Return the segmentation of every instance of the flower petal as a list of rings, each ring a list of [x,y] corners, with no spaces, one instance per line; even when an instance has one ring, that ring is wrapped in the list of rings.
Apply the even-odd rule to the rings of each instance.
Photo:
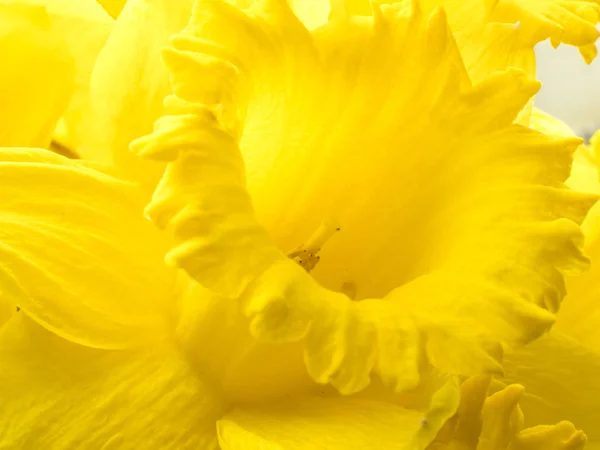
[[[184,351],[195,369],[217,381],[223,394],[235,403],[261,402],[309,393],[316,394],[325,391],[325,387],[315,384],[308,374],[303,360],[302,345],[298,343],[283,345],[276,345],[256,341],[249,332],[248,320],[238,308],[232,308],[228,300],[217,296],[200,286],[195,282],[190,282],[178,298],[181,302],[179,318],[176,334],[180,346]],[[334,393],[334,389],[326,388]]]
[[[458,44],[466,66],[473,81],[483,81],[494,72],[505,70],[510,67],[518,68],[527,72],[530,77],[535,78],[536,68],[534,46],[525,42],[519,28],[512,24],[491,22],[479,28],[475,28],[472,24],[469,28],[459,29],[456,35]]]
[[[54,139],[59,140],[62,145],[75,151],[85,137],[91,125],[88,121],[92,121],[90,110],[89,98],[90,76],[98,54],[104,45],[113,25],[113,20],[95,0],[1,0],[7,2],[25,4],[43,4],[48,14],[50,24],[56,35],[62,39],[75,64],[75,82],[74,91],[67,109],[64,113],[61,132],[54,134]],[[91,155],[82,155],[87,157]]]
[[[571,277],[567,280],[568,296],[558,317],[559,329],[589,348],[600,351],[600,332],[598,325],[600,318],[600,307],[599,303],[600,287],[599,271],[600,267],[596,264],[597,258],[600,253],[600,242],[597,238],[599,230],[597,228],[593,230],[595,237],[586,248],[587,253],[591,256],[593,262],[591,270],[585,274],[575,277]],[[597,226],[599,210],[597,205],[590,213],[594,215],[592,223]]]
[[[127,0],[97,0],[100,5],[115,19],[119,16]]]
[[[289,0],[290,6],[296,15],[302,22],[309,31],[323,25],[327,22],[330,11],[330,2],[321,0]]]
[[[564,274],[586,269],[588,261],[581,253],[581,221],[596,198],[565,189],[572,154],[580,140],[552,138],[512,123],[538,86],[516,70],[496,73],[484,82],[471,86],[441,11],[427,18],[414,4],[376,8],[374,22],[335,22],[310,36],[283,2],[259,2],[247,12],[217,0],[196,3],[195,15],[186,31],[174,39],[175,48],[165,51],[165,62],[172,72],[174,96],[166,98],[166,115],[157,122],[155,132],[131,145],[138,154],[170,163],[147,211],[156,224],[174,231],[174,245],[166,259],[224,298],[240,298],[254,337],[275,344],[304,340],[307,369],[318,383],[331,383],[347,395],[367,386],[371,370],[377,370],[398,391],[418,383],[416,365],[424,355],[437,367],[451,373],[498,373],[499,343],[518,344],[539,337],[549,326],[564,294]],[[282,252],[300,245],[329,214],[342,222],[342,230],[320,254],[322,258],[312,276]],[[357,303],[338,291],[349,281],[356,285]]]
[[[491,15],[490,20],[508,23],[518,23],[526,39],[534,44],[550,38],[552,45],[556,47],[562,43],[585,48],[596,41],[600,34],[596,28],[596,25],[600,19],[600,3],[596,0],[498,0],[489,2]]]
[[[505,354],[504,363],[507,383],[517,382],[525,386],[526,391],[520,403],[524,413],[527,427],[567,420],[585,431],[591,443],[600,444],[600,430],[597,425],[600,421],[600,386],[598,382],[598,373],[600,373],[600,353],[596,350],[586,347],[559,331],[554,330],[546,336],[520,349],[510,350]]]
[[[530,76],[535,77],[535,56],[532,43],[525,41],[519,27],[509,23],[490,22],[484,0],[421,0],[420,4],[425,11],[431,12],[440,7],[446,12],[449,25],[455,38],[465,65],[473,82],[481,82],[495,72],[505,70],[510,67],[519,68],[526,71]],[[369,0],[347,0],[334,3],[332,14],[353,16],[357,15],[370,16],[372,12]],[[381,3],[395,3],[392,1],[384,1]]]
[[[114,449],[135,448],[177,450],[186,448],[203,449],[216,449],[215,421],[221,416],[224,406],[212,387],[198,378],[172,346],[162,344],[157,347],[126,351],[107,351],[82,347],[64,340],[33,323],[24,315],[18,314],[0,332],[0,403],[0,448],[39,449],[43,448],[64,449],[80,448],[99,449]]]
[[[554,136],[568,138],[576,137],[575,133],[566,123],[555,117],[537,108],[533,108],[530,119],[530,127],[543,133],[550,136]]]
[[[306,397],[279,403],[250,406],[238,406],[224,416],[217,424],[220,445],[223,450],[248,450],[259,449],[272,450],[284,448],[291,450],[300,449],[305,450],[326,448],[332,450],[354,448],[366,449],[405,448],[412,450],[425,449],[445,423],[455,412],[458,405],[458,389],[446,385],[435,395],[428,413],[408,410],[390,403],[363,399]]]
[[[0,2],[0,53],[2,57],[2,69],[0,73],[0,97],[2,101],[0,105],[0,120],[2,124],[0,135],[0,146],[21,146],[46,147],[50,142],[51,135],[57,122],[69,103],[74,84],[74,63],[62,38],[52,26],[45,8],[40,5],[13,3],[5,4]]]
[[[592,450],[598,446],[587,446],[587,436],[582,430],[578,430],[569,422],[564,421],[554,425],[541,425],[523,430],[515,439],[510,448],[513,450],[582,450],[585,448]]]
[[[496,70],[504,70],[509,67],[516,67],[527,71],[531,76],[535,76],[535,56],[533,51],[534,45],[550,37],[555,47],[562,43],[579,47],[580,52],[588,64],[596,57],[597,50],[594,44],[600,34],[595,26],[600,19],[600,3],[595,0],[421,0],[422,7],[429,12],[440,6],[447,12],[450,27],[453,31],[470,75],[474,81],[481,81]],[[347,15],[371,15],[371,9],[368,0],[343,0],[333,3],[334,12],[342,8]],[[385,0],[381,3],[395,3],[390,0]]]
[[[0,269],[0,288],[5,298],[45,327],[65,338],[89,346],[103,348],[118,348],[164,338],[169,326],[168,307],[172,293],[172,274],[163,264],[164,242],[151,225],[142,218],[141,195],[136,187],[74,161],[44,150],[28,149],[0,149],[0,189],[9,201],[4,203],[0,216],[0,258],[3,263]]]
[[[130,153],[128,148],[131,140],[151,131],[153,123],[162,112],[162,100],[169,92],[168,74],[160,59],[160,49],[167,43],[170,36],[183,28],[189,17],[192,0],[173,1],[163,0],[149,2],[144,0],[129,0],[119,16],[109,37],[96,62],[91,79],[91,99],[93,111],[94,128],[89,130],[82,144],[82,154],[88,154],[103,162],[112,162],[133,178],[153,187],[163,169],[163,165],[141,160]]]
[[[564,182],[567,186],[575,191],[587,193],[600,196],[600,184],[594,138],[591,145],[580,145],[575,152],[569,178]],[[557,136],[567,138],[576,136],[574,131],[565,123],[555,117],[534,107],[530,119],[530,127],[550,136]],[[590,210],[581,226],[585,236],[586,247],[590,248],[600,233],[600,203],[596,203]],[[587,273],[582,279],[589,280],[594,276]],[[566,309],[570,311],[572,302],[568,302]],[[591,272],[595,272],[593,266]],[[565,315],[564,311],[561,318]]]

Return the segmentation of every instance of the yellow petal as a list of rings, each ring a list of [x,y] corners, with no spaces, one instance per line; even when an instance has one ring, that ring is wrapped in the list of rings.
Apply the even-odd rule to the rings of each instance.
[[[394,404],[364,399],[308,397],[277,403],[249,406],[237,406],[218,421],[219,444],[223,450],[253,450],[300,449],[305,450],[326,448],[330,450],[356,448],[370,450],[393,448],[416,450],[425,449],[445,423],[454,413],[458,404],[458,391],[449,387],[441,390],[433,401],[428,413],[404,409]]]
[[[371,370],[379,371],[392,387],[403,391],[418,382],[417,363],[423,357],[449,373],[498,373],[499,343],[522,343],[540,336],[551,324],[564,294],[564,275],[586,269],[588,261],[582,254],[580,223],[596,197],[570,191],[562,184],[569,174],[571,155],[581,140],[552,138],[512,123],[539,86],[516,69],[497,73],[472,87],[441,11],[429,16],[409,5],[375,7],[374,20],[336,21],[310,35],[283,2],[259,2],[246,12],[221,1],[197,2],[195,14],[186,31],[173,39],[175,48],[165,51],[165,62],[171,71],[174,94],[166,99],[166,115],[156,123],[155,132],[131,145],[138,154],[168,162],[168,167],[146,212],[158,226],[172,229],[175,241],[166,261],[181,268],[206,287],[226,298],[240,298],[254,337],[266,342],[280,343],[304,340],[307,369],[318,383],[331,383],[343,393],[357,392],[369,383]],[[321,259],[312,276],[285,254],[303,244],[329,215],[341,222],[341,229],[319,253]],[[356,303],[340,292],[349,281],[356,286]]]
[[[532,48],[538,43],[550,37],[555,47],[561,43],[578,46],[581,53],[588,64],[595,58],[597,51],[594,43],[599,35],[595,27],[599,20],[600,4],[597,0],[498,0],[494,1],[476,0],[421,0],[424,10],[432,11],[440,5],[447,12],[450,26],[453,31],[470,75],[474,81],[480,81],[496,70],[503,70],[509,67],[516,67],[527,71],[531,76],[535,76],[535,56]],[[371,15],[371,9],[368,0],[340,0],[332,3],[349,15]],[[394,3],[388,0],[381,3]]]
[[[290,6],[296,15],[309,30],[311,30],[327,23],[328,18],[330,11],[330,2],[326,0],[289,0]]]
[[[487,398],[484,403],[481,414],[482,427],[477,447],[477,450],[504,450],[516,434],[521,430],[518,427],[523,425],[512,418],[519,414],[518,407],[518,403],[523,393],[524,389],[520,384],[511,385]]]
[[[526,391],[520,403],[524,413],[527,427],[567,420],[587,433],[590,443],[600,444],[600,430],[597,425],[600,421],[600,386],[598,382],[598,373],[600,373],[600,354],[597,350],[584,346],[561,332],[554,330],[546,336],[520,349],[508,351],[505,355],[504,364],[507,382],[516,382],[525,386]]]
[[[596,238],[586,249],[593,262],[592,268],[588,273],[575,277],[570,277],[567,282],[568,294],[564,307],[559,316],[559,328],[573,338],[592,349],[600,352],[600,332],[598,325],[600,319],[599,294],[600,285],[599,274],[600,268],[596,262],[600,251],[600,241]],[[591,213],[595,215],[596,225],[598,218],[598,207],[596,206]],[[596,237],[599,229],[595,229]]]
[[[16,311],[15,306],[11,302],[0,296],[0,327],[11,318]]]
[[[591,450],[591,448],[586,446],[587,438],[584,432],[575,428],[570,422],[561,422],[557,424],[550,426],[543,425],[530,428],[522,431],[515,439],[509,450],[581,450],[585,447]]]
[[[97,0],[100,5],[115,19],[119,16],[127,0]]]
[[[515,67],[526,71],[531,77],[535,77],[536,66],[533,45],[524,44],[520,29],[512,24],[500,23],[489,23],[478,29],[465,28],[462,32],[457,32],[457,41],[470,76],[475,81],[481,81],[496,71],[504,70],[509,67]]]
[[[570,188],[576,191],[583,192],[595,195],[600,195],[600,181],[598,172],[596,152],[593,144],[589,145],[590,146],[581,144],[575,152],[570,175],[565,184]],[[567,138],[576,136],[574,131],[565,123],[549,114],[542,111],[537,108],[533,108],[530,118],[530,126],[535,129],[544,133],[550,136],[557,136]],[[589,212],[581,226],[586,239],[586,245],[588,248],[592,245],[600,232],[600,204],[596,203]],[[586,275],[584,279],[589,279],[591,275]],[[568,310],[571,305],[567,305]]]
[[[530,127],[550,136],[564,137],[565,138],[576,137],[575,133],[566,123],[555,117],[537,108],[533,108],[530,119]]]
[[[95,0],[1,0],[0,4],[23,5],[37,5],[46,9],[50,25],[55,35],[64,41],[68,52],[74,60],[75,70],[74,91],[67,109],[53,137],[55,141],[60,141],[61,145],[75,152],[87,135],[93,124],[93,119],[91,115],[89,97],[89,89],[91,72],[98,54],[105,43],[113,25],[113,20]],[[85,157],[92,156],[86,153]]]
[[[51,135],[57,122],[69,103],[74,84],[74,63],[66,45],[57,30],[53,28],[44,6],[13,3],[7,5],[0,1],[0,53],[2,57],[2,69],[0,73],[0,97],[2,101],[0,105],[0,120],[2,124],[2,131],[0,135],[0,146],[21,146],[46,147],[50,142]]]
[[[91,97],[94,127],[87,132],[87,137],[82,143],[82,154],[103,162],[111,162],[123,170],[128,176],[151,186],[156,182],[163,166],[159,164],[141,160],[129,152],[128,147],[131,140],[151,131],[153,123],[162,112],[162,99],[169,93],[168,74],[160,58],[160,49],[167,43],[170,36],[183,28],[189,17],[192,0],[173,1],[163,0],[149,2],[144,0],[130,0],[126,5],[116,22],[106,44],[98,56],[91,78]]]
[[[527,40],[534,44],[550,38],[552,45],[556,47],[562,43],[586,48],[595,42],[600,34],[595,27],[599,20],[600,6],[597,0],[499,0],[490,2],[490,20],[508,23],[519,23],[522,32]]]
[[[600,318],[600,309],[598,299],[598,293],[599,267],[596,262],[600,254],[600,203],[596,203],[589,212],[582,226],[585,236],[585,248],[592,261],[591,270],[584,274],[567,278],[567,285],[568,298],[559,316],[558,325],[559,329],[589,348],[600,352],[600,333],[598,329],[598,325]],[[575,154],[572,170],[567,183],[573,189],[600,195],[600,184],[598,170],[597,145],[597,138],[593,137],[590,146],[580,146]]]
[[[92,119],[90,112],[89,93],[91,73],[97,57],[100,51],[104,45],[113,25],[113,20],[95,0],[2,0],[2,2],[44,4],[48,13],[50,23],[56,34],[61,37],[74,61],[75,65],[75,82],[74,91],[68,107],[63,116],[64,131],[59,136],[55,133],[54,138],[59,140],[61,144],[75,151],[81,144],[89,131]]]
[[[447,14],[449,25],[456,39],[462,58],[471,78],[475,82],[483,81],[491,74],[497,71],[505,70],[509,67],[519,68],[526,71],[530,76],[535,77],[535,56],[532,43],[526,41],[519,27],[511,23],[490,22],[489,16],[484,0],[421,0],[420,4],[425,11],[431,12],[441,6]],[[368,0],[346,0],[332,3],[338,7],[332,9],[332,15],[359,15],[368,16],[373,13]],[[385,1],[381,3],[395,3],[391,1]]]
[[[211,385],[198,378],[197,373],[190,369],[174,346],[166,345],[127,351],[110,351],[91,349],[68,342],[38,326],[19,313],[0,332],[0,401],[2,405],[0,409],[0,447],[26,449],[129,449],[170,450],[216,448],[215,424],[225,406]]]
[[[458,448],[476,448],[482,428],[482,411],[491,379],[489,376],[475,376],[469,378],[462,383],[460,388],[461,392],[460,399],[460,404],[457,411],[458,418],[458,422],[453,435],[453,443]],[[487,416],[491,415],[488,411]]]
[[[9,201],[0,212],[0,253],[3,265],[0,271],[0,288],[5,298],[39,323],[63,337],[85,345],[102,348],[118,348],[164,338],[169,326],[168,307],[172,293],[172,274],[163,264],[164,243],[161,237],[142,216],[141,195],[135,186],[48,151],[31,149],[0,149],[0,189]]]
[[[297,343],[279,345],[257,342],[251,335],[248,329],[248,320],[238,308],[232,308],[229,301],[213,294],[196,283],[189,283],[185,291],[178,297],[181,302],[179,320],[176,333],[181,347],[186,353],[194,368],[218,381],[220,390],[234,402],[255,402],[311,393],[315,394],[324,391],[325,387],[315,384],[306,371],[302,355],[302,346]]]

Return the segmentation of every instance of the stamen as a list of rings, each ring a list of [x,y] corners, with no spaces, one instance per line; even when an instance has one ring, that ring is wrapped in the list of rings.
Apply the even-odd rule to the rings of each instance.
[[[329,218],[323,221],[319,227],[311,236],[306,243],[302,245],[297,249],[289,253],[288,257],[292,259],[304,268],[308,272],[312,271],[320,260],[320,256],[317,255],[323,246],[340,228],[339,224],[334,218]]]

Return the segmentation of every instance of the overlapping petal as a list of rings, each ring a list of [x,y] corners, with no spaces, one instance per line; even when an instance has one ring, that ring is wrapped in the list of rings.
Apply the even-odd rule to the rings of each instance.
[[[0,53],[2,57],[2,69],[0,73],[0,86],[1,91],[0,118],[2,125],[0,132],[0,146],[21,146],[44,147],[48,145],[56,123],[68,106],[74,87],[75,65],[66,45],[59,33],[52,24],[45,6],[18,2],[7,3],[3,0],[0,4]]]
[[[596,154],[597,139],[593,137],[591,145],[580,145],[574,153],[570,176],[564,184],[575,191],[587,193],[594,195],[600,195],[600,179],[597,166],[598,162]],[[575,132],[565,123],[555,117],[534,107],[530,119],[531,127],[548,135],[568,138],[576,136]],[[585,236],[587,248],[593,245],[600,231],[600,203],[596,203],[590,210],[581,226]],[[591,279],[595,276],[586,274],[581,280]],[[577,285],[576,279],[571,280]],[[569,303],[566,309],[570,309]]]
[[[526,386],[526,392],[521,403],[525,416],[525,423],[530,426],[567,420],[584,430],[589,438],[590,448],[600,447],[600,431],[597,426],[600,419],[600,386],[597,381],[597,375],[600,368],[600,358],[599,347],[586,346],[566,334],[565,328],[558,326],[558,330],[554,330],[546,336],[517,351],[507,352],[504,360],[507,382],[517,382]],[[568,296],[566,303],[570,300]]]
[[[543,436],[564,433],[564,448],[577,448],[577,436],[570,440],[569,427],[563,424],[553,429],[539,425],[566,419],[585,430],[589,438],[590,449],[600,445],[600,438],[597,432],[598,412],[600,408],[600,396],[596,380],[596,375],[600,362],[598,351],[600,347],[597,330],[598,319],[596,287],[598,275],[597,267],[594,263],[597,250],[598,220],[598,203],[590,210],[582,226],[586,239],[586,252],[592,258],[592,269],[583,275],[567,278],[566,288],[568,294],[558,315],[555,327],[549,334],[521,349],[512,349],[505,355],[504,364],[507,382],[517,382],[525,385],[527,390],[521,403],[526,416],[526,423],[534,428],[526,441],[533,445]],[[570,176],[566,183],[571,189],[596,195],[600,193],[594,146],[581,145],[576,151]],[[574,132],[564,123],[548,114],[534,108],[531,118],[531,126],[546,134],[565,137],[574,136]]]
[[[550,450],[583,450],[588,438],[570,422],[562,421],[554,425],[541,425],[524,429],[524,416],[520,406],[523,402],[524,387],[518,384],[513,384],[497,389],[489,376],[477,376],[465,380],[461,386],[460,403],[456,415],[447,423],[427,450]]]
[[[235,407],[217,423],[219,442],[223,450],[259,450],[325,448],[334,450],[351,448],[372,449],[390,448],[422,450],[428,446],[448,419],[454,415],[458,406],[458,388],[450,382],[435,395],[427,412],[408,410],[394,404],[364,399],[309,397],[278,403]]]
[[[563,274],[576,272],[588,264],[580,251],[580,223],[596,197],[569,191],[562,185],[569,173],[571,156],[580,140],[551,138],[512,123],[538,86],[516,70],[499,73],[472,87],[441,12],[426,16],[416,2],[376,7],[373,20],[336,21],[310,35],[283,2],[258,2],[245,11],[218,0],[198,1],[188,30],[172,40],[176,49],[165,52],[175,95],[166,98],[166,115],[157,122],[155,132],[132,145],[137,154],[170,163],[147,211],[156,224],[173,230],[175,243],[166,260],[227,299],[240,297],[254,337],[276,343],[304,340],[306,365],[314,379],[349,393],[365,388],[374,369],[397,391],[414,386],[419,378],[415,368],[423,354],[437,367],[452,373],[498,372],[499,342],[519,344],[539,336],[550,326],[564,292]],[[314,275],[324,288],[281,251],[299,247],[330,214],[337,218],[343,230],[326,245]],[[353,302],[338,290],[352,282],[359,302]],[[464,350],[450,356],[448,348]]]
[[[119,348],[162,339],[169,331],[169,307],[173,286],[173,274],[163,266],[165,243],[149,222],[142,218],[142,197],[135,186],[77,162],[44,150],[14,148],[0,150],[0,189],[3,194],[3,206],[0,215],[0,289],[3,299],[58,335],[78,343],[100,348]]]
[[[556,47],[561,43],[577,46],[586,62],[590,63],[597,54],[595,43],[599,35],[596,25],[600,19],[600,4],[594,0],[422,0],[423,9],[432,11],[437,7],[443,7],[447,13],[450,27],[452,29],[465,64],[473,81],[478,82],[485,80],[491,73],[511,67],[521,68],[534,78],[536,70],[534,48],[535,44],[549,38]],[[372,12],[369,0],[342,0],[332,2],[332,16],[369,16]],[[531,103],[518,119],[520,123],[527,124]],[[323,21],[323,13],[310,15],[308,21]],[[395,3],[390,0],[381,3]]]
[[[95,0],[2,0],[0,3],[27,5],[43,5],[48,15],[48,20],[54,34],[65,43],[65,57],[70,56],[74,63],[74,89],[69,101],[69,105],[64,113],[59,132],[54,134],[54,139],[59,140],[60,144],[74,151],[79,147],[89,131],[92,119],[90,112],[89,94],[90,76],[97,56],[104,44],[112,28],[114,21]],[[38,76],[44,76],[43,72],[38,72]],[[18,145],[27,145],[22,142]],[[87,157],[92,155],[83,155]]]
[[[0,448],[36,449],[41,448],[65,449],[78,448],[101,449],[216,449],[215,421],[222,415],[225,407],[216,390],[197,377],[174,347],[166,344],[137,350],[111,351],[92,349],[73,344],[47,331],[19,313],[0,332],[0,396],[2,403],[0,410]]]
[[[456,32],[460,48],[471,76],[475,79],[480,79],[493,71],[511,66],[523,69],[534,75],[535,67],[534,45],[548,38],[555,47],[562,43],[577,46],[588,64],[595,58],[597,52],[594,44],[600,34],[596,29],[596,25],[600,19],[600,4],[595,0],[470,0],[466,1],[448,0],[426,0],[430,4],[443,5],[448,11],[451,26]]]
[[[153,123],[162,112],[162,100],[170,91],[168,74],[160,59],[160,49],[167,43],[170,36],[183,28],[189,18],[192,0],[175,1],[167,0],[156,1],[130,0],[116,20],[113,30],[98,57],[92,73],[90,91],[93,113],[90,121],[91,129],[85,131],[81,153],[100,161],[116,165],[129,177],[153,187],[158,179],[163,168],[160,164],[141,160],[129,152],[128,147],[131,140],[151,131]]]
[[[491,20],[508,23],[518,23],[524,38],[535,44],[550,37],[552,45],[557,46],[563,43],[579,47],[584,57],[589,63],[595,54],[589,54],[590,47],[600,35],[595,26],[600,19],[600,3],[596,0],[494,0],[487,2]]]
[[[258,341],[252,337],[248,328],[248,318],[237,308],[233,308],[227,299],[216,296],[193,281],[179,298],[180,312],[176,334],[179,344],[196,370],[217,381],[223,394],[234,403],[279,401],[283,398],[322,393],[326,390],[335,391],[316,384],[307,373],[303,360],[302,345],[295,343],[275,345]]]

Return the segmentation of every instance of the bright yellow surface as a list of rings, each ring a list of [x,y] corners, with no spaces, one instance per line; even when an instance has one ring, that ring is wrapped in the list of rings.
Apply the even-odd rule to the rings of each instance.
[[[53,28],[46,10],[42,6],[26,4],[8,5],[0,2],[0,52],[2,52],[2,69],[0,73],[0,96],[2,104],[0,115],[3,124],[0,134],[0,146],[45,146],[49,144],[53,130],[67,105],[74,88],[75,66],[73,58],[68,54],[66,45]]]
[[[600,443],[594,424],[600,407],[595,376],[597,363],[592,281],[583,282],[579,291],[574,277],[588,268],[581,223],[593,257],[595,153],[554,119],[531,107],[540,84],[534,78],[533,44],[545,38],[580,47],[586,56],[596,37],[597,7],[594,2],[537,0],[446,2],[407,0],[366,6],[365,2],[256,0],[129,0],[126,5],[84,0],[0,0],[0,48],[6,64],[2,81],[0,167],[0,448],[45,449],[238,449],[577,450]],[[75,161],[46,150],[52,137],[85,159]],[[574,306],[559,312],[568,288]],[[575,394],[565,367],[575,369]],[[548,332],[558,317],[559,329]]]

